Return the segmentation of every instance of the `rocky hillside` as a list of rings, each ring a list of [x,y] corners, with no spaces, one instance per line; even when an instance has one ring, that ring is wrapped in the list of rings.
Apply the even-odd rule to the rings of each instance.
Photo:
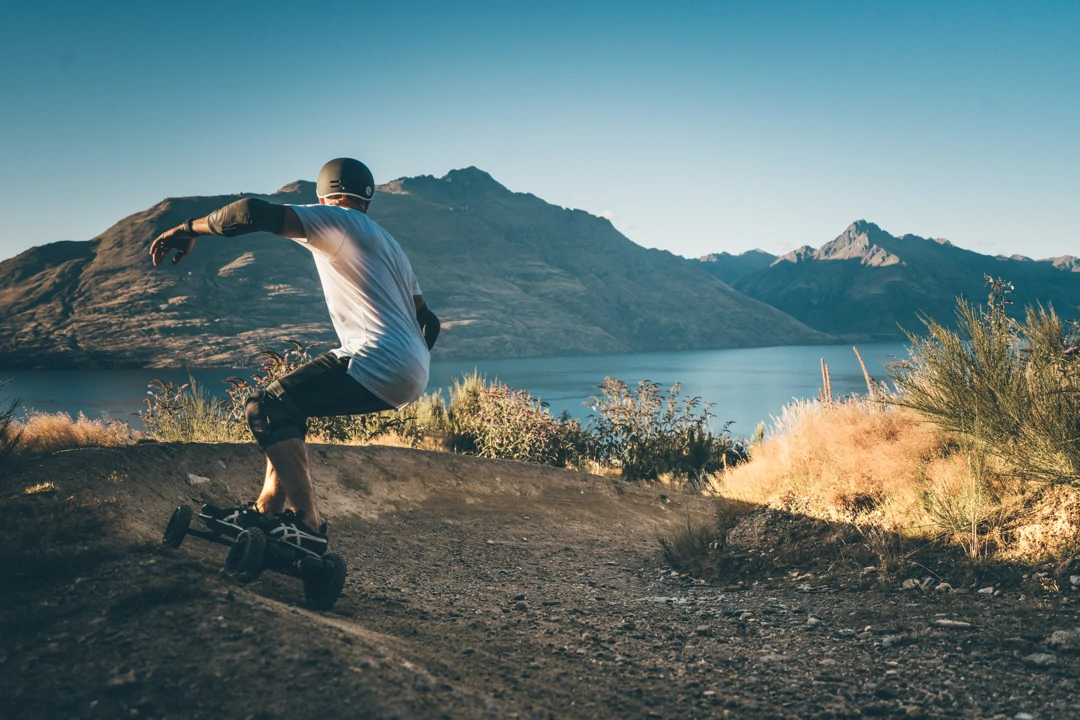
[[[428,300],[444,322],[438,353],[466,357],[525,356],[822,342],[829,338],[764,303],[745,296],[712,275],[667,252],[642,248],[623,236],[606,219],[552,205],[532,195],[511,192],[482,171],[470,167],[439,178],[428,176],[396,180],[380,188],[370,214],[396,237],[409,254]],[[0,367],[83,366],[225,366],[246,364],[254,352],[291,336],[307,342],[335,342],[313,263],[305,248],[267,235],[200,240],[193,254],[179,265],[153,269],[146,251],[151,238],[191,216],[201,216],[242,196],[229,196],[172,198],[124,219],[93,240],[43,245],[0,263]],[[296,182],[265,198],[282,203],[315,203],[314,183]]]
[[[1075,273],[1076,261],[1070,256],[1037,261],[1021,256],[989,256],[956,247],[945,240],[906,235],[897,238],[870,222],[857,221],[836,239],[816,249],[805,246],[780,257],[766,267],[731,279],[732,287],[794,316],[814,329],[855,339],[901,337],[901,327],[921,331],[920,313],[949,324],[954,318],[955,299],[959,295],[981,303],[987,296],[984,275],[1006,278],[1014,283],[1013,309],[1017,313],[1035,303],[1051,304],[1066,317],[1075,317],[1075,307],[1080,304],[1080,274]]]

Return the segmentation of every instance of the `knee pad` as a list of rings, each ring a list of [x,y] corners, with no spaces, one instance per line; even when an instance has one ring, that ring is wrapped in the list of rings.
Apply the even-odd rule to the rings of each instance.
[[[248,425],[257,443],[264,449],[283,440],[297,438],[302,439],[306,437],[306,418],[296,405],[284,397],[284,392],[279,383],[273,382],[265,389],[254,393],[246,402],[245,408]]]

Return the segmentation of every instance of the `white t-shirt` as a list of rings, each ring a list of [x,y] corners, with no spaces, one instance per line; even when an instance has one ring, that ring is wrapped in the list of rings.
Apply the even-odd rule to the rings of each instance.
[[[391,235],[365,214],[357,210],[331,205],[292,206],[303,225],[306,237],[296,240],[313,253],[331,318],[341,344],[340,348],[332,351],[336,356],[350,358],[348,374],[390,405],[400,408],[418,398],[428,383],[430,355],[417,320],[413,296],[421,294],[420,287],[406,255]]]

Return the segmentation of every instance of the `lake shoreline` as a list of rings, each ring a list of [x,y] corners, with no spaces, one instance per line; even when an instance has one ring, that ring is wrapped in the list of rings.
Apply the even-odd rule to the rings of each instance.
[[[731,419],[733,435],[749,436],[758,423],[779,415],[784,405],[795,399],[816,397],[821,386],[820,359],[829,364],[834,394],[866,393],[865,381],[850,344],[834,345],[797,345],[749,348],[517,358],[434,359],[427,392],[442,392],[446,398],[454,379],[475,370],[489,378],[529,392],[548,404],[554,415],[565,409],[576,419],[586,420],[590,411],[583,405],[607,376],[617,378],[632,386],[643,380],[656,382],[666,389],[677,382],[683,386],[683,397],[698,397],[714,404],[714,429]],[[249,377],[255,368],[109,368],[81,369],[0,370],[0,379],[14,378],[12,383],[0,391],[0,398],[20,398],[22,408],[51,413],[62,412],[98,417],[103,411],[111,417],[132,421],[135,427],[142,426],[134,414],[143,408],[149,382],[158,379],[183,385],[191,376],[214,395],[224,395],[223,379],[230,376]],[[891,355],[906,354],[904,343],[875,343],[858,346],[872,375],[881,380],[887,376],[883,364]]]

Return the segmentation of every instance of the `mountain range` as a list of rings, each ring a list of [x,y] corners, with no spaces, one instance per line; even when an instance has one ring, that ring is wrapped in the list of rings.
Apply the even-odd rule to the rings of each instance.
[[[903,330],[922,331],[920,316],[930,316],[946,324],[953,324],[957,295],[978,303],[984,301],[988,292],[984,276],[999,277],[1013,282],[1012,311],[1019,315],[1025,306],[1041,303],[1052,305],[1065,316],[1073,317],[1080,302],[1080,270],[1076,258],[1068,255],[1039,261],[1022,256],[988,256],[957,247],[943,239],[931,239],[909,234],[897,238],[870,222],[861,220],[850,225],[840,236],[816,249],[806,245],[777,258],[758,250],[738,255],[706,255],[695,262],[738,291],[773,305],[815,329],[850,340],[903,338]]]
[[[403,178],[379,187],[370,214],[396,238],[408,254],[428,302],[444,323],[436,354],[459,357],[512,357],[825,342],[830,338],[771,306],[741,293],[677,255],[639,247],[616,230],[608,220],[550,204],[530,194],[511,192],[481,170],[469,167],[440,177]],[[247,364],[259,349],[279,346],[282,337],[332,346],[335,339],[312,258],[299,244],[269,235],[201,239],[183,263],[154,268],[147,253],[152,238],[188,217],[200,217],[245,195],[170,198],[124,219],[91,241],[44,244],[0,263],[0,367],[235,366]],[[293,205],[317,202],[313,183],[300,181],[263,198]]]
[[[484,171],[470,167],[441,176],[402,178],[380,186],[369,214],[395,236],[409,256],[430,305],[444,322],[436,355],[447,357],[507,357],[804,344],[902,338],[902,328],[921,330],[920,314],[951,322],[957,294],[980,302],[985,296],[984,274],[1014,282],[1014,311],[1036,302],[1052,304],[1069,318],[1080,301],[1080,261],[1069,255],[1037,262],[1025,257],[987,256],[917,235],[892,236],[871,222],[859,221],[819,248],[805,246],[779,257],[757,250],[735,255],[723,252],[692,259],[636,245],[604,218],[553,205],[533,195],[509,191]],[[297,180],[273,194],[170,198],[124,219],[93,239],[44,244],[0,263],[0,367],[246,366],[260,349],[278,347],[285,337],[329,347],[336,343],[312,258],[298,243],[263,234],[232,238],[200,238],[193,253],[177,266],[152,267],[147,251],[152,238],[189,217],[199,217],[241,197],[260,197],[277,203],[316,203],[314,183]]]

